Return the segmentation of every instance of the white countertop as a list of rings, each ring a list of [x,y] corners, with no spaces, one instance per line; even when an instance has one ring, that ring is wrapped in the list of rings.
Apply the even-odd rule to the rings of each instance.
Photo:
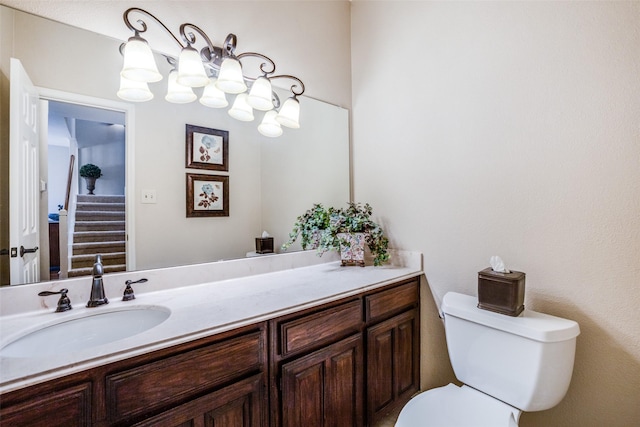
[[[393,265],[378,267],[341,267],[339,262],[327,257],[323,263],[306,262],[308,255],[292,255],[293,261],[277,257],[257,257],[236,263],[236,277],[171,287],[159,278],[172,276],[175,269],[154,270],[147,272],[134,272],[118,275],[118,285],[105,286],[110,303],[96,308],[84,308],[86,301],[75,299],[71,287],[69,294],[75,309],[62,313],[54,313],[56,297],[47,297],[48,306],[34,310],[7,313],[7,294],[0,293],[3,305],[0,314],[0,348],[35,330],[72,319],[102,312],[127,309],[160,307],[171,311],[167,320],[148,330],[124,339],[74,352],[25,358],[0,356],[0,393],[6,392],[98,366],[240,327],[386,285],[392,282],[420,275],[422,271],[421,254],[416,252],[393,251],[392,258]],[[137,299],[127,302],[121,301],[124,278],[134,279],[151,276],[149,283],[134,285]],[[50,282],[46,284],[24,285],[18,288],[34,287],[20,297],[43,301],[37,294],[40,290],[67,287],[68,282]],[[265,263],[268,258],[284,267],[254,269],[257,263]],[[179,272],[186,282],[193,281],[188,268],[180,267]],[[229,269],[224,263],[212,263],[207,268]],[[82,287],[89,290],[91,277],[82,280]],[[248,271],[260,271],[251,275],[241,275]],[[193,267],[192,271],[205,268],[201,265]],[[158,280],[154,288],[153,277]]]

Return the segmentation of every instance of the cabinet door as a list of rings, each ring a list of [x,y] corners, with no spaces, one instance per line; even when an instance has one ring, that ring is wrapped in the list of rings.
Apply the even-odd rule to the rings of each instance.
[[[362,426],[363,381],[362,374],[362,336],[358,334],[283,365],[282,370],[281,385],[282,425],[286,427],[297,427],[306,426],[321,427]]]
[[[419,343],[417,310],[413,309],[383,322],[367,330],[367,408],[369,425],[374,425],[376,421],[397,406],[405,403],[419,388]]]
[[[262,373],[231,385],[156,416],[134,425],[135,427],[150,426],[182,427],[191,426],[216,427],[261,427],[266,426],[266,403],[264,397],[264,382]]]
[[[46,427],[91,426],[91,383],[84,383],[79,385],[60,390],[46,395],[37,395],[28,401],[0,409],[0,425],[14,427],[24,426],[33,427],[41,426]]]

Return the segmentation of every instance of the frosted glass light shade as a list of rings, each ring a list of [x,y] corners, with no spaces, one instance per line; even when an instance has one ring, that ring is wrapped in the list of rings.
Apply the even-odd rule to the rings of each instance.
[[[178,63],[178,73],[177,82],[183,86],[194,87],[201,87],[206,86],[209,82],[209,78],[206,73],[203,63],[197,51],[189,46],[181,50]]]
[[[117,95],[120,98],[127,101],[138,102],[150,101],[154,96],[152,92],[150,91],[146,82],[130,80],[122,76],[120,78],[120,86]]]
[[[271,83],[268,78],[261,76],[255,80],[249,93],[247,101],[252,108],[263,111],[268,111],[273,109],[272,92],[272,88]]]
[[[169,102],[176,103],[188,103],[194,101],[197,97],[196,95],[190,87],[182,85],[177,82],[178,73],[176,70],[172,70],[169,75],[168,80],[168,87],[167,94],[164,99]]]
[[[299,101],[292,97],[286,100],[280,110],[280,111],[276,117],[276,120],[282,125],[291,128],[297,129],[300,127],[299,120],[300,108]]]
[[[228,57],[222,62],[216,85],[221,90],[227,93],[236,94],[247,91],[247,87],[244,81],[240,62],[234,58]]]
[[[228,101],[227,101],[225,93],[216,87],[216,78],[210,78],[209,84],[205,87],[202,95],[199,101],[202,104],[208,107],[217,108],[222,108],[228,106]]]
[[[123,67],[121,71],[121,76],[129,80],[145,82],[156,82],[161,80],[162,76],[159,72],[152,52],[146,40],[138,36],[130,37],[123,50],[124,59],[123,63]]]
[[[238,120],[243,121],[250,121],[254,120],[253,110],[247,102],[247,93],[242,93],[237,96],[232,107],[228,112],[230,116]]]
[[[282,135],[283,131],[280,125],[276,120],[277,112],[274,110],[270,110],[265,114],[261,123],[258,127],[258,131],[263,135],[269,137],[277,137]]]

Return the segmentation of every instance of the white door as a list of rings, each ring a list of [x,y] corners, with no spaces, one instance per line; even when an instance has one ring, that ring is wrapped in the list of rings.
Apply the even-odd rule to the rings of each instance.
[[[39,241],[39,156],[38,111],[39,95],[19,60],[11,57],[10,69],[10,208],[10,267],[11,285],[36,282],[40,280],[38,247]]]

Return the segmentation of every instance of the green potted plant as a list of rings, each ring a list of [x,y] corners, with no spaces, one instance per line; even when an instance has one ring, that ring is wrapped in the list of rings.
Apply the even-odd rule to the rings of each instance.
[[[364,244],[368,247],[373,257],[374,266],[379,266],[389,260],[388,245],[388,239],[379,225],[371,219],[372,207],[367,203],[363,204],[354,202],[349,202],[347,208],[336,209],[332,207],[329,211],[330,218],[328,231],[323,233],[320,245],[323,250],[341,250],[342,265],[353,264],[364,266]]]
[[[301,249],[306,250],[308,246],[311,249],[316,249],[321,239],[321,234],[329,227],[329,210],[325,208],[322,204],[314,204],[311,209],[307,210],[304,214],[298,216],[292,230],[289,234],[289,240],[282,245],[282,249],[287,250],[300,236]]]
[[[371,219],[372,209],[371,205],[350,202],[347,208],[325,208],[320,204],[314,204],[313,207],[297,218],[292,231],[289,235],[289,240],[281,246],[285,251],[297,238],[301,236],[301,245],[305,250],[308,246],[317,249],[319,255],[330,250],[336,250],[341,252],[342,265],[353,264],[364,266],[364,245],[367,245],[372,255],[375,267],[381,265],[389,259],[388,246],[388,240],[380,226]]]
[[[89,190],[88,194],[93,195],[93,191],[95,188],[95,181],[102,176],[101,169],[97,166],[93,164],[89,163],[82,166],[79,170],[79,175],[84,178],[85,178],[86,182],[87,190]]]

